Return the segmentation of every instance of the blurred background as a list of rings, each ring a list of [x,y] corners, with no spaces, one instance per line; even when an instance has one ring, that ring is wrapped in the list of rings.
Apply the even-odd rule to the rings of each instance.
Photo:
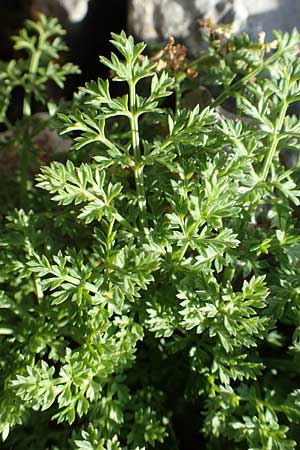
[[[15,56],[12,45],[11,36],[18,33],[26,18],[36,19],[40,11],[50,17],[56,16],[67,31],[65,41],[70,49],[65,58],[80,66],[82,72],[81,76],[70,77],[67,87],[67,95],[78,85],[104,75],[105,70],[99,62],[99,55],[108,55],[110,51],[109,40],[111,31],[118,32],[126,28],[127,14],[128,9],[126,0],[112,0],[106,1],[98,0],[0,0],[0,60],[8,61]]]
[[[247,31],[255,40],[259,31],[265,31],[267,39],[273,38],[271,32],[274,28],[289,31],[300,23],[300,0],[0,0],[0,60],[10,60],[14,55],[10,37],[18,32],[26,18],[35,19],[40,11],[49,16],[56,16],[67,30],[67,43],[70,49],[67,59],[79,65],[83,74],[72,79],[67,87],[66,96],[78,85],[86,81],[105,75],[104,70],[99,63],[99,54],[108,55],[110,51],[109,38],[111,32],[119,32],[124,29],[130,32],[137,38],[150,42],[158,42],[165,43],[170,35],[187,45],[191,54],[196,54],[200,47],[199,42],[199,32],[198,19],[210,19],[215,23],[231,23],[235,31]]]

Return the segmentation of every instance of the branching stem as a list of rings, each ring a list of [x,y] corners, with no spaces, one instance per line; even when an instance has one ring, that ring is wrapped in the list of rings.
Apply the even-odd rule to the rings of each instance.
[[[288,103],[289,102],[285,101],[282,106],[278,120],[277,119],[276,124],[271,145],[266,155],[266,157],[264,162],[262,174],[261,178],[265,181],[267,178],[273,159],[275,155],[280,137],[280,132],[282,128],[286,114],[288,106]]]
[[[281,50],[279,50],[269,57],[270,58],[265,59],[261,65],[247,74],[239,80],[231,85],[228,89],[223,91],[212,103],[211,106],[214,107],[221,105],[221,104],[241,88],[245,84],[252,78],[257,76],[263,69],[273,63],[281,54]]]
[[[133,168],[135,179],[136,187],[138,198],[138,206],[141,216],[141,223],[144,227],[146,224],[146,198],[144,184],[143,162],[142,161],[140,147],[139,131],[138,116],[136,112],[136,98],[135,81],[130,79],[129,84],[130,110],[130,124],[131,128],[132,144],[134,160],[134,168]]]
[[[31,146],[32,145],[30,137],[29,128],[29,120],[28,120],[31,116],[31,106],[32,94],[31,90],[24,92],[23,107],[23,115],[26,120],[26,127],[23,138],[23,141],[21,145],[20,152],[21,179],[20,182],[20,206],[26,209],[27,199],[27,186],[28,172],[29,162],[28,153]],[[32,83],[34,83],[34,76],[37,72],[41,55],[40,49],[42,36],[40,34],[38,42],[38,49],[32,52],[29,67],[29,73],[33,76]]]

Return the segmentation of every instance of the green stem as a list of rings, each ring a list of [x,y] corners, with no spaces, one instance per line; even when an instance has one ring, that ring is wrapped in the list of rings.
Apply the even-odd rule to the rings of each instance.
[[[35,291],[36,296],[39,302],[42,300],[43,296],[43,289],[42,291],[41,281],[40,277],[36,276],[33,276],[34,285]]]
[[[20,146],[20,207],[26,210],[27,208],[27,183],[29,166],[28,151],[31,144],[29,136],[29,122],[27,119],[24,128],[24,132],[22,136],[23,138],[22,142]]]
[[[265,159],[261,178],[265,181],[267,178],[271,165],[277,149],[278,143],[280,139],[280,132],[282,128],[286,114],[288,106],[288,102],[286,101],[285,101],[282,106],[278,120],[276,122],[272,142]]]
[[[109,250],[111,249],[112,241],[113,228],[115,223],[115,218],[113,218],[109,224],[107,232],[106,242],[107,246],[108,251]]]
[[[138,116],[136,112],[136,99],[135,82],[131,79],[129,83],[130,107],[130,124],[131,128],[132,144],[134,160],[134,166],[133,168],[138,198],[138,206],[141,216],[141,224],[146,227],[146,199],[144,183],[143,164],[141,156],[139,134]]]
[[[181,89],[181,84],[177,79],[174,86],[175,88],[175,108],[177,112],[180,109],[181,105],[182,94]]]
[[[212,102],[211,107],[215,107],[222,104],[226,99],[233,95],[233,93],[237,92],[240,87],[241,87],[248,82],[251,78],[256,76],[266,67],[274,62],[278,57],[281,53],[281,49],[280,49],[268,58],[258,67],[243,77],[238,81],[235,83],[231,85],[229,89],[225,90]]]
[[[41,52],[40,50],[36,50],[36,51],[32,53],[29,69],[29,71],[30,73],[35,74],[37,71],[39,65],[39,61],[41,56]],[[39,42],[38,46],[39,47],[41,46],[41,42]],[[39,41],[42,39],[40,37]]]
[[[263,167],[261,175],[261,181],[266,181],[275,155],[277,150],[278,144],[282,135],[280,133],[281,129],[282,129],[287,110],[288,106],[289,106],[289,102],[285,99],[283,102],[280,112],[280,114],[275,124],[273,133],[271,143],[268,149],[264,160]],[[261,198],[260,194],[257,191],[252,201],[251,207],[248,210],[248,214],[251,215],[253,214]],[[286,97],[288,94],[286,91]]]
[[[178,262],[182,261],[183,257],[184,259],[185,254],[188,249],[190,245],[190,243],[188,240],[179,250],[174,253],[173,259],[174,259]]]
[[[31,57],[29,65],[29,73],[33,75],[32,80],[31,80],[33,84],[35,82],[34,77],[34,76],[37,72],[39,65],[40,59],[42,54],[41,49],[42,46],[44,41],[44,36],[40,33],[39,32],[39,37],[37,43],[37,45],[33,52],[31,53]],[[23,107],[23,113],[26,117],[31,115],[31,106],[30,108],[31,100],[31,93],[30,91],[25,93]]]
[[[36,51],[32,53],[30,62],[29,67],[29,72],[31,75],[35,75],[38,69],[40,59],[41,55],[41,51],[40,50],[36,50]],[[23,115],[27,117],[31,115],[31,92],[29,91],[30,92],[25,92],[24,96],[23,105]],[[39,42],[38,47],[40,47],[41,43]],[[34,83],[34,81],[32,78],[32,82]],[[41,38],[40,36],[40,40],[39,40],[40,42]]]
[[[31,95],[30,93],[26,93],[24,94],[23,105],[23,116],[28,117],[32,116],[31,115]]]
[[[21,206],[26,210],[27,200],[27,184],[29,165],[28,151],[32,145],[29,132],[29,119],[31,115],[31,106],[32,94],[31,90],[24,92],[23,107],[23,115],[25,119],[25,130],[23,136],[23,142],[21,143],[20,154],[20,167],[21,165],[20,173],[21,177],[20,186],[20,200]],[[39,49],[41,45],[42,36],[39,36],[38,49],[31,54],[31,58],[29,66],[29,72],[32,76],[32,83],[34,83],[34,76],[37,72],[41,55],[41,51]]]
[[[107,266],[105,272],[109,280],[109,275],[111,271],[110,260],[111,250],[114,237],[113,228],[114,228],[115,220],[117,219],[113,218],[109,224],[107,229],[106,242],[106,262]]]

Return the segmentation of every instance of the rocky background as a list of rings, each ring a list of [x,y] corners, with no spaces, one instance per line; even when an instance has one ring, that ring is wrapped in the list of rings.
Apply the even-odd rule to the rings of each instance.
[[[140,38],[147,40],[165,40],[170,35],[183,40],[192,52],[196,54],[199,47],[199,33],[197,25],[197,19],[210,19],[215,23],[232,23],[234,31],[246,31],[255,39],[259,31],[265,31],[267,39],[272,39],[272,29],[280,29],[286,31],[291,31],[293,27],[300,27],[300,0],[295,0],[130,0],[128,10],[128,27],[133,34]]]
[[[35,19],[40,11],[49,16],[56,16],[67,31],[65,39],[70,50],[67,55],[67,59],[80,66],[82,72],[81,76],[69,77],[65,96],[71,96],[72,92],[77,86],[100,76],[106,76],[106,71],[99,62],[99,55],[109,55],[111,49],[109,43],[110,33],[126,29],[128,5],[126,0],[111,0],[107,1],[99,0],[0,0],[0,60],[8,60],[15,57],[10,37],[18,32],[26,18]]]
[[[68,44],[70,48],[69,59],[80,65],[82,72],[82,77],[72,80],[69,87],[70,93],[77,84],[103,75],[98,59],[99,54],[108,54],[110,50],[108,43],[110,31],[118,32],[122,29],[126,29],[138,38],[146,41],[165,42],[170,35],[186,44],[192,54],[196,54],[199,50],[199,28],[197,20],[210,18],[215,23],[232,23],[235,31],[248,31],[254,39],[260,31],[265,30],[267,38],[271,38],[271,31],[275,28],[289,31],[300,24],[300,0],[111,0],[107,1],[101,0],[0,0],[0,59],[7,60],[13,56],[10,36],[18,31],[26,17],[34,18],[40,10],[48,15],[57,16],[68,31]]]

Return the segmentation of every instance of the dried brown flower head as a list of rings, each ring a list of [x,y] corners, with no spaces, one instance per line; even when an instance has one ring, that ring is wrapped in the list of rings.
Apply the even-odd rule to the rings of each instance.
[[[178,71],[185,72],[189,77],[194,78],[198,76],[198,72],[190,67],[189,68],[188,61],[188,52],[187,47],[181,44],[175,44],[174,37],[170,36],[168,42],[165,47],[150,58],[150,61],[156,63],[156,71],[159,72],[165,69],[169,69],[172,71]]]

